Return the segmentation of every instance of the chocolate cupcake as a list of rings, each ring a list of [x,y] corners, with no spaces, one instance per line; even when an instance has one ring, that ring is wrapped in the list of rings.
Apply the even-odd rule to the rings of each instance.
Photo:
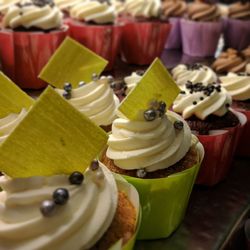
[[[188,82],[186,81],[191,81],[192,83],[196,83],[201,82],[204,84],[210,84],[216,82],[217,82],[217,78],[216,74],[210,67],[197,63],[192,65],[187,65],[181,64],[176,66],[172,71],[173,78],[179,86],[180,85],[184,85]]]
[[[182,47],[181,38],[180,24],[180,20],[185,14],[187,9],[187,5],[185,1],[183,0],[164,0],[162,3],[162,8],[161,6],[162,12],[162,18],[169,21],[172,26],[171,29],[170,33],[165,45],[165,48],[170,49],[179,49]]]
[[[196,0],[195,2],[190,4],[187,11],[188,18],[187,20],[181,19],[181,32],[182,36],[183,52],[191,56],[203,57],[210,56],[214,56],[222,29],[222,23],[220,20],[220,12],[218,6],[211,1],[204,1]]]
[[[230,5],[228,11],[228,17],[224,22],[224,35],[225,43],[226,47],[232,48],[240,50],[243,49],[250,44],[250,2],[248,1],[243,0],[241,1],[237,1],[237,2]]]
[[[0,32],[0,37],[2,42],[0,45],[0,55],[4,72],[16,83],[22,88],[40,89],[46,86],[46,83],[38,79],[38,74],[54,52],[67,35],[67,27],[63,26],[62,18],[63,16],[62,12],[54,5],[53,1],[39,0],[32,0],[10,6],[3,19],[3,25],[4,29]]]

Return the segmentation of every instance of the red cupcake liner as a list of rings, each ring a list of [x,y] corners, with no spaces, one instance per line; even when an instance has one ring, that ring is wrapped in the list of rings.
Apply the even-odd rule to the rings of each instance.
[[[37,78],[38,75],[43,67],[48,61],[51,56],[64,39],[66,37],[68,28],[65,27],[59,31],[52,31],[48,33],[44,32],[16,32],[9,30],[0,30],[0,54],[3,72],[7,75],[18,85],[22,88],[29,89],[39,89],[45,87],[47,84],[43,81]]]
[[[180,24],[183,49],[184,53],[192,56],[203,57],[214,56],[217,48],[219,39],[222,32],[222,22],[196,22],[188,20],[181,19]]]
[[[110,70],[113,68],[115,61],[120,49],[120,44],[122,33],[122,25],[90,25],[75,21],[72,20],[69,25],[70,27],[70,36],[74,39],[107,60],[109,63],[106,68],[106,70]]]
[[[220,182],[225,179],[230,169],[232,162],[241,134],[245,127],[245,123],[246,119],[242,113],[235,112],[241,122],[242,123],[234,127],[223,130],[217,130],[211,131],[211,135],[197,135],[198,139],[202,144],[204,148],[205,152],[205,156],[200,169],[196,182],[196,184],[200,184],[210,186],[212,186]]]
[[[235,49],[240,50],[244,49],[250,45],[250,21],[248,20],[225,19],[224,19],[223,23],[224,25],[224,29],[223,27],[224,33],[224,38],[226,47],[234,48]]]
[[[132,64],[143,65],[147,65],[151,63],[156,57],[160,57],[163,50],[165,42],[169,34],[171,28],[171,24],[167,23],[157,22],[135,22],[131,23],[124,24],[122,39],[122,56],[123,60],[127,62]]]
[[[245,110],[238,108],[236,108],[236,110],[242,113],[246,116],[246,124],[244,128],[239,136],[239,140],[238,145],[236,150],[236,154],[237,156],[250,157],[250,112],[249,110]]]
[[[172,27],[171,28],[170,33],[166,41],[165,46],[166,49],[181,49],[182,45],[181,32],[180,26],[180,22],[181,18],[173,17],[174,18],[170,18],[169,21]]]

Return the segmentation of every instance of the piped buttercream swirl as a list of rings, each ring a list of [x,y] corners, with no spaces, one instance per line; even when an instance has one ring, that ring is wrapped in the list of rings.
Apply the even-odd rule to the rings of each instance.
[[[116,117],[115,113],[118,105],[119,105],[119,100],[114,94],[112,90],[109,85],[109,81],[107,77],[101,77],[100,79],[96,80],[77,88],[71,90],[71,98],[68,100],[74,107],[87,116],[96,124],[99,126],[103,125],[104,126],[110,125]],[[59,94],[63,95],[64,90],[56,89]]]
[[[231,18],[237,19],[248,20],[250,19],[250,3],[248,2],[243,3],[239,1],[229,6],[228,16]]]
[[[5,14],[10,6],[12,5],[20,2],[20,0],[0,0],[0,14]]]
[[[150,122],[146,121],[133,121],[123,118],[119,118],[114,121],[112,128],[112,132],[109,136],[107,154],[108,158],[113,159],[116,166],[120,168],[128,170],[137,169],[144,169],[149,172],[167,168],[173,165],[183,158],[189,150],[191,145],[191,132],[186,122],[178,115],[170,111],[162,118],[158,118],[155,120]],[[182,120],[184,125],[182,130],[175,129],[174,124],[177,120]]]
[[[185,14],[187,7],[187,5],[185,1],[181,0],[164,0],[162,3],[162,12],[163,16],[168,18],[171,17],[181,17]]]
[[[138,72],[132,72],[132,74],[124,78],[124,82],[125,82],[127,88],[126,90],[126,94],[128,94],[138,83],[141,80],[142,76],[138,74],[136,73]]]
[[[86,171],[84,181],[81,185],[69,185],[68,176],[62,175],[47,177],[35,177],[19,179],[12,179],[5,176],[0,177],[0,185],[3,190],[0,194],[0,240],[1,244],[0,248],[4,250],[51,249],[58,250],[69,250],[90,249],[103,235],[110,225],[114,217],[117,206],[118,193],[116,183],[112,174],[100,162],[100,168],[95,171],[89,170]],[[48,217],[44,217],[39,210],[41,202],[47,199],[51,199],[53,191],[58,188],[66,188],[69,192],[70,198],[66,205],[57,208],[54,215]],[[101,183],[97,183],[98,177],[96,171],[100,171],[102,172],[103,176]]]

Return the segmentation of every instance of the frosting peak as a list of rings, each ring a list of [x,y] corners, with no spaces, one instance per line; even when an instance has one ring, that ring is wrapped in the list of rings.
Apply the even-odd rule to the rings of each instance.
[[[239,1],[229,6],[229,17],[236,19],[242,19],[249,20],[250,18],[250,3],[248,2],[242,3],[244,2]]]
[[[168,18],[171,17],[179,17],[183,16],[186,11],[187,7],[187,5],[185,1],[181,0],[164,0],[162,4],[162,12],[163,16]]]

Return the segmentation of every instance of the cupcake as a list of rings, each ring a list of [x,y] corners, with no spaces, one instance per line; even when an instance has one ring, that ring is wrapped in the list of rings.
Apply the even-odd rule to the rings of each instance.
[[[108,143],[108,148],[104,155],[102,160],[107,167],[112,171],[123,176],[132,184],[136,187],[140,195],[141,203],[143,212],[141,228],[138,235],[139,239],[154,239],[168,237],[179,225],[184,216],[189,197],[199,166],[201,159],[199,141],[193,137],[187,124],[183,121],[181,117],[171,111],[166,114],[150,122],[146,121],[133,121],[120,117],[114,121]],[[181,188],[184,184],[186,188]],[[183,191],[178,193],[180,189]]]
[[[181,38],[180,24],[180,20],[184,15],[185,14],[187,9],[187,5],[185,1],[183,0],[164,0],[162,3],[162,17],[170,22],[171,26],[171,30],[168,38],[166,42],[165,47],[167,49],[181,49],[182,45]]]
[[[181,31],[183,48],[183,52],[188,55],[193,56],[201,57],[214,56],[222,30],[222,24],[220,20],[220,14],[219,9],[217,5],[208,1],[197,0],[190,4],[187,11],[188,19],[181,19]]]
[[[225,43],[226,47],[228,47],[240,50],[245,48],[246,47],[250,44],[250,3],[249,1],[241,0],[243,1],[238,1],[234,3],[229,6],[228,14],[228,18],[224,20],[224,35]]]
[[[244,72],[247,64],[248,63],[248,59],[246,56],[248,52],[248,50],[246,51],[245,49],[244,53],[241,53],[234,49],[230,48],[231,49],[228,49],[224,52],[222,52],[212,65],[212,67],[216,72],[221,73],[234,72],[232,73]]]
[[[131,17],[131,21],[126,23],[123,28],[122,43],[122,59],[126,62],[132,64],[143,65],[147,65],[151,63],[155,58],[160,56],[164,48],[164,44],[167,39],[170,29],[171,25],[167,23],[160,20],[160,14],[161,4],[160,0],[143,0],[137,1],[131,0],[127,0],[124,7],[127,14]]]
[[[222,86],[226,89],[231,96],[233,100],[233,107],[237,110],[245,114],[247,118],[247,123],[242,135],[239,143],[239,147],[237,149],[237,154],[243,156],[250,156],[250,146],[249,142],[250,134],[250,74],[244,73],[229,73],[225,76],[220,77],[221,85]]]
[[[239,118],[240,115],[229,109],[232,103],[231,95],[219,84],[205,84],[188,82],[186,85],[182,86],[182,90],[173,105],[173,110],[181,115],[188,123],[191,129],[198,137],[205,149],[206,154],[200,170],[197,182],[199,184],[210,185],[214,185],[224,179],[229,170],[237,143],[238,135],[238,131],[241,125]]]
[[[186,65],[182,64],[178,65],[172,70],[172,74],[173,78],[179,86],[180,85],[184,85],[189,81],[196,83],[201,82],[205,84],[209,84],[212,83],[217,82],[217,78],[216,74],[210,67],[197,63],[196,64],[190,65]]]
[[[115,179],[114,175],[101,163],[93,159],[93,155],[98,154],[99,150],[106,142],[107,137],[105,133],[60,97],[52,88],[48,88],[40,97],[24,119],[16,128],[14,133],[1,145],[0,150],[1,159],[0,168],[4,175],[0,177],[0,186],[2,190],[0,194],[0,221],[1,225],[0,238],[2,249],[70,249],[74,250],[83,249],[109,249],[116,243],[116,249],[132,249],[135,239],[138,224],[139,204],[138,194],[134,188],[122,179]],[[9,154],[9,147],[17,152],[14,167],[10,167],[10,161],[6,162],[5,156]],[[77,140],[79,148],[69,146],[71,142],[76,143]],[[24,146],[33,145],[32,150]],[[18,154],[25,149],[26,154]],[[85,128],[85,133],[80,129],[73,128]],[[57,149],[52,153],[54,145]],[[83,158],[76,164],[78,158]],[[92,133],[87,134],[88,128]],[[53,168],[55,161],[57,168]],[[94,142],[92,136],[96,136]]]
[[[122,27],[118,24],[115,24],[115,8],[106,1],[102,2],[95,0],[93,1],[84,1],[80,3],[73,6],[70,11],[71,22],[70,23],[70,36],[93,51],[109,61],[109,65],[105,68],[108,70],[112,69],[114,65],[116,58],[120,48],[120,43],[122,31]]]
[[[38,1],[33,0],[10,6],[3,19],[3,25],[4,29],[0,32],[0,38],[1,42],[0,47],[0,53],[3,69],[4,72],[16,83],[22,88],[27,88],[38,89],[46,86],[46,83],[38,79],[37,76],[42,68],[47,62],[56,49],[66,36],[67,32],[66,28],[62,26],[62,14],[58,8],[54,6],[53,2],[44,0]]]
[[[116,109],[119,104],[119,100],[113,92],[110,86],[109,81],[109,77],[104,77],[104,76],[100,78],[94,77],[92,82],[86,84],[83,82],[80,83],[78,88],[72,89],[71,84],[65,84],[64,89],[56,89],[57,92],[62,96],[79,111],[84,114],[97,125],[100,126],[108,133],[111,129],[111,125],[116,117],[115,113]]]

